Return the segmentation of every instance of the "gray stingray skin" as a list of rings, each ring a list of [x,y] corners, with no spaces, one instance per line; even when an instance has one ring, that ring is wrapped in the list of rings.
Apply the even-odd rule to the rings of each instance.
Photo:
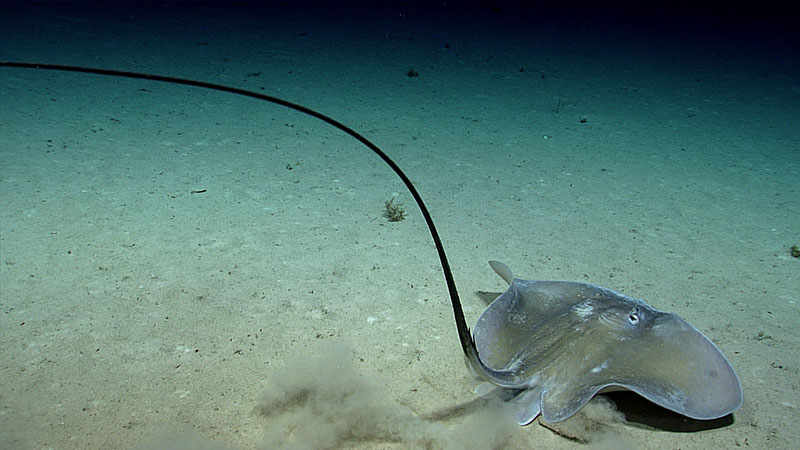
[[[659,311],[639,300],[614,291],[590,284],[556,281],[529,281],[513,278],[507,266],[491,260],[494,270],[509,283],[509,288],[488,306],[477,321],[473,336],[480,360],[472,361],[473,370],[486,381],[497,387],[512,389],[516,417],[521,426],[528,424],[540,414],[546,422],[562,421],[573,415],[599,391],[616,387],[633,391],[661,406],[694,419],[714,419],[730,414],[741,406],[743,397],[739,379],[723,353],[698,330],[675,314]]]

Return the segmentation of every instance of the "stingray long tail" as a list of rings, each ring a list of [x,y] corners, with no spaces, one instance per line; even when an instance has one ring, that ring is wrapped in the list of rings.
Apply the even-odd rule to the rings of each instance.
[[[444,248],[432,218],[423,200],[411,181],[394,161],[376,145],[351,128],[328,116],[301,105],[260,93],[223,85],[188,79],[150,74],[96,68],[38,63],[0,61],[1,67],[62,71],[84,73],[154,81],[191,86],[230,93],[269,102],[292,109],[323,121],[348,134],[366,146],[382,159],[398,176],[412,195],[424,218],[437,250],[449,293],[460,342],[465,356],[479,376],[489,381],[491,379],[506,378],[513,375],[503,372],[496,372],[486,367],[481,361],[465,318],[455,283]]]

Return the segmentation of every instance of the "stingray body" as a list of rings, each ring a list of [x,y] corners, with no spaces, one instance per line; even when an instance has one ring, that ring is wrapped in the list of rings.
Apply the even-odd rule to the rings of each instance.
[[[602,390],[616,387],[633,391],[661,406],[694,419],[713,419],[727,415],[742,406],[742,392],[738,377],[721,351],[694,327],[676,315],[656,310],[640,300],[591,284],[557,281],[530,281],[513,278],[507,266],[492,260],[491,265],[510,287],[486,308],[478,320],[474,331],[475,359],[468,357],[474,371],[491,385],[511,390],[517,421],[524,426],[540,415],[546,422],[558,422],[572,416],[596,394]]]

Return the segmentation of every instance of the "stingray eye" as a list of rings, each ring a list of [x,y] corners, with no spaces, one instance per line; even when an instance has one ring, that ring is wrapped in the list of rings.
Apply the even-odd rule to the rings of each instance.
[[[638,310],[634,310],[636,311],[631,312],[628,317],[628,320],[631,325],[638,325],[640,319],[639,315]]]

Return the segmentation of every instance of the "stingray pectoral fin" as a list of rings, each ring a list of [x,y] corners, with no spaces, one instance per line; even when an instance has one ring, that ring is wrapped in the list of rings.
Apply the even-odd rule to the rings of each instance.
[[[722,417],[738,409],[742,403],[742,392],[739,380],[729,362],[718,348],[707,338],[690,324],[676,315],[652,310],[648,313],[655,316],[645,329],[617,341],[615,345],[602,347],[594,352],[604,361],[588,371],[572,371],[572,376],[550,384],[541,400],[541,412],[543,420],[550,422],[558,422],[566,419],[575,413],[602,389],[617,386],[634,391],[657,405],[694,419],[707,420]]]
[[[514,416],[517,422],[521,427],[530,424],[540,414],[544,389],[541,385],[534,388],[523,390],[515,397],[508,402],[513,406]]]
[[[490,265],[496,273],[510,285],[513,280],[513,276],[512,272],[508,266],[498,261],[490,260],[489,263]]]
[[[707,420],[719,418],[734,412],[742,405],[743,397],[740,381],[726,357],[713,343],[689,323],[673,314],[664,314],[651,329],[649,335],[638,341],[639,349],[630,353],[631,357],[638,358],[639,363],[628,372],[634,374],[627,383],[619,383],[661,406],[694,419]]]
[[[541,408],[542,420],[552,423],[560,422],[570,417],[580,410],[602,387],[600,386],[593,386],[582,384],[590,381],[582,377],[577,376],[562,385],[552,385],[550,390],[546,391],[542,397],[541,404]]]
[[[549,422],[564,420],[574,413],[602,388],[617,386],[634,391],[657,405],[694,419],[707,420],[719,418],[734,412],[742,405],[743,397],[739,379],[723,353],[707,338],[690,324],[674,314],[652,311],[656,316],[648,328],[633,339],[620,340],[617,345],[610,347],[603,364],[588,372],[573,378],[568,383],[546,392],[542,402],[542,418]]]

